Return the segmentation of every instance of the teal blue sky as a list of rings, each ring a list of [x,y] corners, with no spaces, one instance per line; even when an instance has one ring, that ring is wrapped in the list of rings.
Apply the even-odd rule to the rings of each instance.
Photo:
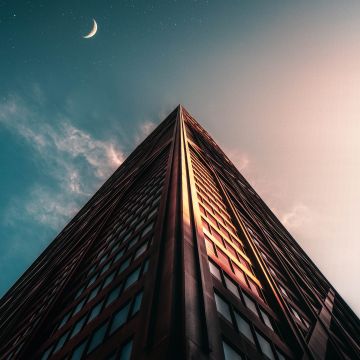
[[[360,310],[360,291],[354,284],[360,271],[360,240],[356,226],[360,209],[360,162],[359,127],[360,59],[360,3],[356,1],[202,1],[66,1],[0,1],[0,193],[0,296],[4,293],[33,261],[86,201],[136,146],[177,104],[182,103],[214,137],[277,215],[358,314]],[[82,38],[91,30],[93,17],[100,28],[92,39]]]

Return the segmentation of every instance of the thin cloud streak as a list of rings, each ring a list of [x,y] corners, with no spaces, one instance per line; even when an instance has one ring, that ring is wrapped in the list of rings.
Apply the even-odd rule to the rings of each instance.
[[[35,184],[30,191],[27,199],[14,201],[11,206],[25,209],[27,215],[31,217],[36,221],[57,229],[74,214],[80,205],[125,159],[124,153],[120,150],[120,146],[113,141],[103,141],[96,139],[88,133],[74,126],[66,117],[62,116],[52,125],[42,119],[41,112],[27,103],[20,97],[12,96],[6,101],[0,104],[0,123],[17,136],[22,137],[32,149],[37,162],[51,178],[52,185]],[[20,210],[7,212],[14,216],[17,212],[21,218],[23,214]],[[8,215],[6,221],[10,221]]]

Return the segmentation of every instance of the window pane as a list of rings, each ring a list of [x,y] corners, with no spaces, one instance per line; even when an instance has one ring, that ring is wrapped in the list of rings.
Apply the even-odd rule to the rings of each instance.
[[[133,305],[132,314],[133,315],[138,312],[141,306],[142,299],[143,293],[144,292],[141,292],[137,294],[134,301]]]
[[[224,278],[225,278],[225,282],[227,289],[228,289],[238,298],[240,298],[238,287],[236,285],[229,277],[225,275]]]
[[[90,353],[92,351],[103,342],[106,332],[108,323],[105,323],[95,331],[91,339],[89,347],[87,351],[87,353]]]
[[[147,272],[149,265],[149,260],[148,259],[144,262],[143,269],[143,275]]]
[[[97,304],[91,311],[88,321],[88,323],[94,319],[94,318],[98,316],[101,310],[101,309],[103,302],[101,302]]]
[[[55,353],[60,350],[63,346],[65,342],[68,335],[68,332],[66,332],[58,341],[56,346],[54,350],[54,354]]]
[[[107,298],[106,302],[105,307],[109,305],[113,302],[119,297],[121,290],[121,285],[118,286],[110,292]]]
[[[97,294],[100,288],[100,285],[98,286],[94,289],[91,292],[87,301],[88,302],[90,302]]]
[[[65,315],[61,321],[58,327],[59,330],[65,323],[66,323],[70,316],[70,312],[69,312],[66,314]]]
[[[144,244],[136,251],[135,256],[134,258],[136,259],[137,258],[145,252],[147,248],[147,242]]]
[[[243,359],[241,355],[238,353],[230,346],[225,342],[223,340],[223,348],[224,352],[225,360],[241,360]]]
[[[130,306],[130,303],[127,304],[127,305],[123,307],[120,311],[117,312],[112,321],[110,330],[110,334],[111,334],[121,327],[126,321],[127,319]]]
[[[214,264],[210,261],[209,260],[209,265],[210,271],[212,274],[213,275],[221,281],[221,274],[219,268]]]
[[[82,293],[85,288],[86,287],[81,287],[83,288],[80,288],[76,294],[75,299],[79,297]]]
[[[139,278],[140,274],[140,267],[137,268],[137,269],[130,274],[127,278],[125,283],[124,290],[126,289],[136,282]]]
[[[247,295],[243,294],[244,298],[245,304],[247,307],[249,309],[257,315],[258,315],[257,309],[254,301],[250,299]]]
[[[43,354],[41,358],[41,360],[47,360],[52,349],[52,347],[51,347],[47,349]],[[10,358],[11,360],[11,357]]]
[[[261,314],[265,324],[272,330],[274,330],[272,326],[271,321],[268,315],[261,309],[260,310]]]
[[[257,336],[262,353],[271,359],[275,359],[270,343],[262,336],[258,333],[256,331],[256,336]]]
[[[119,360],[130,360],[131,356],[132,348],[132,341],[129,341],[129,342],[125,344],[121,350],[121,351],[120,355]]]
[[[215,293],[215,297],[216,307],[219,313],[223,316],[229,321],[232,322],[229,305],[219,296]]]
[[[129,257],[128,259],[124,261],[120,267],[118,272],[119,274],[125,270],[130,264],[131,259]]]
[[[86,318],[85,316],[83,317],[77,322],[72,331],[70,338],[72,338],[80,332],[82,328]]]
[[[276,353],[277,355],[279,360],[286,360],[285,356],[280,352],[277,350],[276,349]]]
[[[85,341],[79,345],[74,351],[71,357],[71,360],[80,360],[82,356],[86,345],[86,341]]]
[[[83,300],[76,306],[74,311],[73,316],[81,310],[85,302],[85,299]]]
[[[253,336],[250,325],[249,324],[241,315],[236,312],[235,313],[235,317],[238,328],[241,334],[243,335],[249,340],[253,343],[255,344]]]
[[[153,223],[151,223],[143,230],[142,235],[142,237],[146,236],[152,229],[153,227]]]
[[[246,285],[247,285],[244,273],[240,268],[241,267],[239,267],[233,263],[233,267],[235,275],[240,279],[240,281]]]
[[[111,274],[107,276],[104,282],[103,288],[105,288],[113,279],[115,275],[115,272],[112,272]]]

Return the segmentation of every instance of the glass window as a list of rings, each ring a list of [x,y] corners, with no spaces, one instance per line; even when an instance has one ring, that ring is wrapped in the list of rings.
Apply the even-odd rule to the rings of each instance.
[[[232,322],[230,311],[230,308],[227,302],[226,302],[219,296],[215,293],[215,299],[217,311],[224,317],[229,321]]]
[[[119,269],[118,274],[122,273],[130,264],[131,260],[131,258],[129,258],[125,260],[121,265]]]
[[[70,316],[70,312],[67,312],[69,313],[65,314],[58,326],[58,329],[62,328],[61,327],[65,325],[65,324],[68,320]]]
[[[43,354],[41,358],[41,360],[47,360],[53,347],[52,346],[46,350]],[[10,357],[7,358],[10,359],[12,358],[12,354]]]
[[[104,288],[109,284],[111,283],[115,275],[115,271],[112,272],[112,273],[107,276],[104,282],[103,287]]]
[[[108,262],[102,269],[100,274],[104,274],[110,267],[110,262]]]
[[[144,262],[143,269],[143,273],[144,275],[147,271],[149,266],[149,260],[148,259]]]
[[[136,237],[130,241],[128,245],[128,250],[134,246],[137,242],[139,238],[140,237]]]
[[[223,348],[225,360],[242,360],[243,358],[239,353],[235,351],[232,347],[225,342],[223,340]]]
[[[260,312],[264,322],[271,330],[274,330],[270,319],[268,315],[260,308]]]
[[[135,270],[129,275],[128,276],[125,282],[124,290],[125,290],[132,285],[139,279],[140,273],[140,267],[139,267]]]
[[[119,285],[110,292],[107,298],[106,302],[105,307],[109,305],[113,302],[120,296],[121,290],[121,285]]]
[[[157,213],[157,208],[154,209],[154,210],[149,213],[148,218],[149,219],[154,215]]]
[[[106,332],[108,324],[109,323],[106,323],[101,326],[93,333],[87,353],[89,353],[102,343],[105,337]]]
[[[70,339],[72,338],[80,332],[85,322],[86,316],[83,316],[80,320],[79,319],[73,328],[72,333],[71,331]]]
[[[216,250],[217,248],[217,253],[218,257],[225,265],[229,266],[229,259],[227,255],[217,247]]]
[[[141,292],[137,294],[134,300],[133,305],[132,311],[132,315],[136,314],[139,310],[140,309],[142,300],[143,292]]]
[[[276,353],[279,360],[286,360],[286,357],[278,350],[276,350]]]
[[[97,275],[96,273],[89,281],[88,285],[86,286],[89,287],[96,281]]]
[[[240,299],[239,289],[238,288],[236,284],[226,275],[224,275],[225,283],[226,287],[238,298]]]
[[[80,360],[83,354],[84,350],[86,346],[86,341],[80,344],[80,345],[76,347],[71,357],[71,360]]]
[[[240,279],[240,281],[246,285],[247,285],[244,273],[240,268],[241,267],[239,267],[233,263],[232,265],[233,265],[234,272],[236,276]]]
[[[145,219],[142,219],[136,227],[135,230],[136,232],[139,228],[140,229],[141,226],[145,223]]]
[[[251,329],[251,328],[247,320],[244,319],[241,315],[236,312],[235,313],[235,317],[238,328],[240,333],[253,343],[255,344],[253,335]]]
[[[63,335],[62,335],[58,341],[54,350],[54,354],[55,353],[61,349],[65,343],[68,335],[69,333],[69,331],[68,331]]]
[[[219,268],[211,261],[209,261],[209,266],[211,274],[213,275],[221,281],[221,274]]]
[[[81,295],[85,288],[84,285],[83,287],[79,289],[75,296],[75,300],[76,299]]]
[[[118,311],[113,318],[110,329],[110,334],[114,333],[117,330],[126,322],[128,316],[130,305],[130,303],[128,303],[128,304]]]
[[[87,322],[89,323],[91,321],[96,317],[98,316],[101,311],[102,305],[103,305],[103,301],[99,303],[94,307],[93,307],[91,311]]]
[[[150,224],[146,226],[147,227],[143,230],[142,234],[142,237],[144,237],[151,231],[153,227],[153,223],[150,223]]]
[[[85,299],[84,299],[76,306],[72,315],[73,316],[79,312],[82,308],[85,302]]]
[[[94,289],[91,292],[88,298],[87,302],[89,302],[97,295],[99,290],[100,290],[100,285],[98,286]]]
[[[140,256],[146,251],[148,243],[147,245],[147,242],[144,244],[136,251],[134,259],[136,259]]]
[[[211,253],[215,254],[215,250],[213,242],[205,236],[205,243],[207,251]]]
[[[122,347],[119,358],[119,360],[129,360],[131,359],[132,347],[132,340],[128,342]]]
[[[255,313],[257,316],[258,314],[255,302],[249,298],[246,294],[243,294],[244,299],[245,303],[245,304],[249,310],[250,309],[253,313]]]
[[[262,353],[272,360],[275,359],[270,343],[261,335],[257,332],[256,331],[256,335],[261,349]]]
[[[124,254],[124,249],[123,249],[120,251],[119,252],[116,256],[114,260],[114,262],[118,261]]]

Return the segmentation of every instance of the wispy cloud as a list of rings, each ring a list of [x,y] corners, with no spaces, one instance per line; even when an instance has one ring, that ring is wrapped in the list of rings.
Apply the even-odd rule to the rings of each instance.
[[[295,204],[291,209],[286,212],[281,216],[281,220],[284,226],[286,227],[290,230],[296,230],[302,227],[308,223],[311,219],[311,212],[308,206],[305,205],[301,203],[297,204]]]
[[[154,123],[150,121],[145,121],[141,123],[138,131],[136,135],[135,136],[135,144],[137,145],[141,143],[154,129],[156,127],[155,123]]]
[[[239,171],[241,171],[248,167],[250,160],[247,154],[239,149],[233,148],[227,149],[229,148],[224,147],[224,151],[229,158]]]
[[[73,215],[81,204],[123,161],[125,156],[119,145],[113,140],[101,140],[97,139],[89,133],[76,127],[67,117],[61,114],[51,121],[44,119],[41,109],[27,102],[22,98],[13,96],[0,103],[0,124],[16,135],[23,139],[31,148],[37,165],[42,168],[46,175],[51,177],[51,185],[44,183],[36,183],[30,191],[26,200],[22,199],[21,208],[25,209],[27,215],[39,222],[54,228],[57,228]],[[20,207],[20,203],[12,202],[13,207]],[[16,215],[16,211],[9,211],[9,214]],[[39,98],[39,88],[35,96]],[[25,215],[19,211],[19,217]]]

